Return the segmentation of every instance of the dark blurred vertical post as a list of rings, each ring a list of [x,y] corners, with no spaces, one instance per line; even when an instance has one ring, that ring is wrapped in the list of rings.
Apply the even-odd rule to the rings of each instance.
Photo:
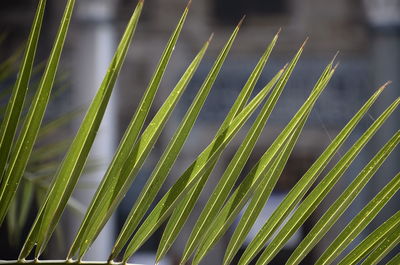
[[[392,80],[392,84],[386,89],[374,110],[375,116],[382,112],[388,105],[400,95],[400,4],[400,0],[364,0],[368,21],[371,27],[372,40],[371,51],[371,56],[373,79],[377,87],[388,80]],[[400,159],[400,153],[396,150],[387,162],[382,166],[382,170],[377,173],[377,177],[372,179],[373,183],[370,192],[376,194],[379,188],[383,187],[397,172]],[[376,145],[372,148],[376,151],[388,140],[399,127],[399,123],[398,114],[395,114],[387,124],[381,130],[373,143]],[[383,214],[379,215],[374,224],[374,228],[385,220],[394,209],[399,209],[400,202],[399,197],[395,197],[389,205],[383,209]]]
[[[100,0],[76,1],[75,22],[73,30],[73,61],[74,93],[73,98],[78,106],[83,106],[87,108],[99,87],[105,74],[114,52],[116,46],[115,39],[115,26],[112,24],[115,13],[115,7],[118,1]],[[87,205],[90,201],[97,187],[100,182],[104,172],[113,155],[115,147],[116,123],[116,97],[112,96],[107,109],[92,149],[90,159],[100,166],[81,177],[81,182],[90,183],[88,188],[77,189],[76,196],[83,204]],[[84,259],[93,260],[105,260],[110,252],[114,238],[114,221],[111,219]],[[74,231],[80,223],[80,218],[76,218],[72,222]]]

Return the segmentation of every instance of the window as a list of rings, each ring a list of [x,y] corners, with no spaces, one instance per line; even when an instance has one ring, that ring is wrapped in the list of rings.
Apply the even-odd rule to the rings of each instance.
[[[230,23],[237,22],[244,14],[249,15],[284,15],[288,10],[288,6],[287,1],[283,0],[214,0],[214,9],[215,15],[218,21],[222,23]]]

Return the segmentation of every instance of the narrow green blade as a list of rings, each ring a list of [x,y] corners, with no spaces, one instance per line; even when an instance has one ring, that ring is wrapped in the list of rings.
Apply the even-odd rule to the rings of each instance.
[[[156,256],[156,262],[162,259],[178,235],[196,203],[205,184],[215,165],[214,163],[192,190],[181,201],[174,211],[168,222],[159,245]],[[257,64],[242,90],[243,91],[252,91],[261,74],[263,69],[276,42],[279,34],[276,34]],[[238,98],[229,113],[220,127],[217,134],[221,132],[232,120],[234,117],[234,113],[241,110],[246,102],[248,98]],[[252,138],[258,138],[258,136],[261,132],[269,115],[267,113],[270,107],[268,108],[264,107],[262,125],[260,122],[261,118],[257,118],[259,127],[255,126],[258,130]],[[252,143],[254,146],[256,139],[254,142],[250,143],[248,149],[252,149]],[[273,84],[270,82],[268,85],[272,88]],[[237,109],[236,106],[240,106]]]
[[[198,264],[208,251],[219,239],[226,231],[233,222],[250,197],[272,165],[274,159],[280,151],[281,153],[283,146],[302,122],[302,121],[309,113],[333,74],[334,70],[331,69],[331,64],[329,64],[316,84],[308,99],[307,99],[303,105],[260,159],[229,199],[213,222],[211,224],[202,239],[194,258],[193,264]]]
[[[67,32],[75,0],[70,0],[67,4],[63,18],[52,50],[44,73],[42,77],[37,91],[31,104],[20,133],[10,158],[9,163],[1,184],[0,191],[0,223],[1,225],[11,201],[17,189],[19,183],[23,175],[35,142],[48,102],[54,81]]]
[[[109,260],[114,259],[119,253],[129,238],[124,235],[131,235],[150,206],[169,173],[186,140],[207,97],[212,86],[203,85],[200,89],[171,140],[141,192],[138,198],[128,216],[110,255]]]
[[[375,265],[379,263],[391,250],[399,244],[400,240],[400,226],[398,225],[399,226],[393,228],[388,234],[375,249],[361,264],[362,265]]]
[[[0,182],[1,182],[5,169],[6,164],[8,159],[19,121],[21,112],[24,105],[24,99],[27,91],[30,78],[31,75],[41,27],[46,3],[46,0],[40,0],[36,12],[32,25],[30,35],[29,35],[26,48],[14,88],[13,88],[11,97],[7,105],[7,108],[2,121],[0,129]]]
[[[202,85],[198,94],[180,126],[157,165],[155,170],[145,186],[124,224],[122,229],[110,256],[109,260],[114,259],[121,251],[123,247],[127,242],[148,209],[165,180],[183,145],[199,113],[206,98],[218,75],[228,53],[238,32],[239,27],[237,27],[220,53],[213,66]],[[151,189],[151,193],[149,193],[149,189]]]
[[[224,120],[218,131],[218,133],[223,131],[227,125],[231,123],[233,119],[237,116],[239,112],[241,112],[246,105],[250,97],[259,78],[262,73],[272,51],[277,41],[280,31],[280,29],[275,36],[258,62],[253,71],[249,77],[235,101]],[[244,16],[240,22],[239,22],[238,26],[240,27],[244,19]]]
[[[225,265],[230,263],[242,245],[256,220],[262,210],[277,182],[284,168],[302,130],[307,119],[305,116],[297,129],[296,129],[291,137],[278,155],[273,164],[266,174],[269,177],[264,177],[260,183],[258,188],[255,190],[254,195],[249,204],[246,210],[242,216],[230,240],[225,253],[223,263]]]
[[[247,134],[243,142],[235,154],[213,192],[200,215],[190,235],[181,259],[181,263],[186,262],[192,254],[197,246],[200,240],[224,203],[250,155],[259,136],[264,128],[267,121],[294,68],[303,50],[303,45],[299,50],[283,74],[278,81],[274,90],[258,116],[252,127]],[[270,46],[276,42],[274,39]],[[267,47],[267,52],[271,48]]]
[[[115,187],[116,183],[119,179],[114,176],[118,176],[128,157],[132,150],[141,130],[152,104],[155,94],[156,93],[170,59],[186,18],[188,11],[188,6],[184,12],[170,38],[162,54],[159,62],[151,80],[127,129],[118,147],[113,159],[106,172],[91,202],[68,254],[68,260],[76,254],[83,242],[83,238],[90,227],[89,222],[93,217],[95,212],[104,207],[99,202],[103,195],[109,191],[109,187]]]
[[[40,255],[44,248],[51,234],[54,230],[68,201],[74,189],[88,157],[90,150],[103,117],[114,87],[116,81],[130,45],[142,10],[143,2],[139,2],[137,7],[130,20],[115,54],[113,60],[100,88],[90,106],[79,130],[56,175],[54,185],[50,186],[50,191],[47,196],[46,207],[39,232],[36,253],[36,258]]]
[[[126,261],[163,222],[172,212],[175,207],[182,197],[198,182],[200,178],[209,168],[214,161],[218,158],[220,153],[224,150],[226,146],[232,139],[265,97],[269,91],[262,90],[252,100],[220,135],[212,141],[209,145],[187,169],[178,180],[162,198],[141,226],[130,242],[124,255],[123,260]],[[282,70],[277,75],[277,79],[282,74]]]
[[[81,246],[79,257],[81,257],[91,244],[88,243],[93,241],[114,211],[115,211],[118,205],[128,191],[132,183],[159,136],[167,121],[184,91],[191,79],[202,59],[208,46],[208,41],[206,43],[190,65],[171,93],[141,136],[137,143],[135,145],[133,150],[127,159],[124,166],[120,172],[119,180],[115,184],[115,186],[110,186],[108,192],[103,195],[100,200],[100,205],[104,206],[94,212],[92,221],[88,228],[84,241]]]
[[[203,236],[198,250],[194,259],[194,263],[197,264],[207,252],[225,232],[233,222],[240,211],[245,205],[247,201],[259,185],[262,180],[262,177],[267,173],[278,153],[282,151],[282,145],[292,136],[295,129],[301,124],[303,119],[307,116],[315,102],[325,87],[333,73],[331,68],[332,64],[329,64],[324,71],[309,97],[293,118],[252,169],[232,195],[214,220],[209,226],[204,234],[211,234],[212,236],[207,237]]]
[[[99,127],[115,83],[128,49],[139,17],[142,4],[140,2],[136,13],[132,18],[111,63],[108,71],[98,91],[85,116],[74,140],[56,174],[51,184],[44,203],[41,208],[20,255],[20,258],[25,258],[36,244],[35,256],[38,257],[44,249],[61,216],[67,202],[78,180],[86,161],[91,147]]]
[[[318,176],[326,166],[340,147],[349,136],[361,119],[380,95],[384,87],[382,87],[376,91],[358,112],[353,117],[335,138],[331,143],[292,189],[286,196],[282,202],[273,213],[251,243],[248,246],[240,259],[239,264],[248,264],[264,246],[273,233],[306,193]]]
[[[320,257],[315,264],[317,265],[326,264],[330,264],[350,243],[367,226],[396,192],[400,189],[400,172],[367,204],[361,211],[360,211],[342,231],[330,245]]]
[[[193,264],[199,264],[203,258],[207,253],[223,235],[228,229],[231,224],[232,224],[238,213],[235,208],[228,217],[223,220],[220,216],[226,217],[227,208],[225,206],[221,211],[223,215],[218,215],[216,219],[210,226],[210,227],[206,233],[208,236],[203,236],[201,241],[195,254],[193,260]],[[258,183],[260,186],[269,180],[270,178],[268,174],[272,171],[278,170],[278,167],[285,166],[281,164],[284,163],[284,157],[290,155],[290,150],[294,147],[296,136],[295,138],[294,134],[288,138],[286,143],[283,145],[270,165],[269,169],[264,172],[265,177]],[[231,201],[230,199],[227,204],[229,205]],[[238,209],[243,207],[241,204]],[[296,130],[298,133],[302,131]]]
[[[286,264],[294,265],[299,263],[312,249],[329,230],[348,207],[380,167],[393,150],[394,150],[400,141],[400,131],[398,131],[385,145],[379,152],[364,168],[360,173],[333,204],[329,208],[297,247],[288,260]]]
[[[396,226],[400,225],[400,211],[399,211],[391,217],[370,234],[358,245],[339,262],[338,265],[354,265],[361,261],[367,255],[376,247],[379,242],[387,236],[389,232],[393,230]]]
[[[395,101],[368,129],[346,153],[335,166],[312,191],[300,205],[296,210],[292,216],[283,227],[268,246],[266,248],[256,264],[265,264],[272,260],[284,245],[306,220],[322,201],[337,182],[363,148],[386,120],[396,108],[400,101]],[[371,168],[372,171],[375,171],[379,168]],[[365,169],[370,171],[370,168]],[[378,160],[377,162],[384,162]]]

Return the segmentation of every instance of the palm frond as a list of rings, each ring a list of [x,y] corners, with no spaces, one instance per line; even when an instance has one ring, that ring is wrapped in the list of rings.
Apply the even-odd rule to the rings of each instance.
[[[20,68],[17,80],[12,91],[11,97],[7,105],[7,107],[0,129],[0,181],[1,181],[4,173],[6,164],[8,159],[13,141],[17,128],[24,103],[25,96],[27,92],[30,78],[32,71],[38,41],[43,20],[45,6],[46,4],[46,0],[41,0],[38,5],[37,9],[28,40],[24,56]],[[3,216],[0,220],[0,225],[2,222]],[[0,195],[0,199],[4,196]]]
[[[0,189],[0,224],[2,223],[16,191],[24,172],[41,124],[48,102],[57,70],[71,17],[74,4],[74,0],[69,0],[66,6],[61,24],[58,31],[54,45],[47,63],[46,68],[32,102],[18,138],[15,144],[14,150],[9,159],[8,167],[4,174]],[[38,9],[35,23],[33,27],[33,32],[31,37],[36,44],[37,40],[34,40],[40,29],[41,21],[43,16],[44,2],[41,2]],[[28,79],[31,71],[31,65],[33,65],[35,44],[33,44],[32,51],[29,49],[26,55],[31,57],[26,58],[27,67],[24,79]],[[13,122],[16,129],[19,114],[23,104],[23,100],[21,99],[18,109],[14,109],[18,114]],[[20,80],[26,85],[17,85],[14,89],[24,89],[27,84],[28,80]],[[16,132],[14,128],[12,135]],[[22,98],[25,93],[21,93]]]
[[[222,264],[231,264],[270,197],[309,118],[317,101],[336,72],[335,57],[323,70],[306,100],[241,182],[237,183],[275,107],[303,52],[305,42],[287,65],[277,72],[252,99],[252,93],[278,40],[279,31],[268,44],[213,138],[155,205],[151,207],[181,153],[239,32],[243,19],[238,24],[223,47],[207,75],[134,204],[113,246],[107,262],[86,262],[82,259],[111,216],[117,209],[142,167],[204,57],[211,40],[205,42],[153,117],[148,117],[158,90],[188,15],[190,2],[186,6],[166,45],[149,83],[94,196],[91,201],[65,260],[39,261],[60,221],[66,206],[81,214],[85,208],[71,196],[87,163],[89,154],[132,40],[143,6],[143,0],[139,0],[126,27],[107,72],[75,136],[61,141],[35,145],[74,117],[81,110],[75,110],[42,126],[42,120],[51,97],[57,71],[73,10],[75,0],[68,0],[64,12],[51,53],[35,94],[28,92],[46,1],[40,0],[37,9],[14,88],[0,97],[9,98],[0,129],[0,225],[6,217],[8,231],[19,239],[30,209],[31,201],[39,201],[39,211],[16,261],[0,261],[0,264],[21,265],[29,263],[65,265],[71,263],[96,265],[115,264],[122,254],[122,263],[126,264],[139,249],[162,225],[166,224],[156,255],[156,264],[163,259],[183,229],[221,155],[259,107],[258,113],[214,189],[196,221],[187,240],[180,262],[185,265],[193,255],[192,264],[199,264],[237,219],[237,224],[229,240]],[[349,148],[317,185],[313,185],[329,163],[382,93],[388,82],[371,96],[330,143],[272,213],[242,254],[237,264],[249,264],[258,255],[257,265],[268,264],[279,252],[323,201],[370,140],[397,109],[400,99],[396,98]],[[380,212],[400,188],[399,172],[351,220],[316,261],[318,265],[330,264],[343,254],[339,264],[378,264],[400,241],[400,211],[395,213],[344,256],[343,252]],[[396,131],[325,212],[291,254],[285,264],[299,264],[319,243],[336,223],[386,160],[395,151],[400,139],[400,131]],[[0,65],[5,75],[10,72],[9,65],[17,59],[13,59]],[[398,254],[387,264],[398,265],[400,258]],[[26,260],[33,253],[34,261]],[[65,157],[61,162],[55,161],[61,156]],[[147,117],[151,122],[144,126]],[[18,127],[24,117],[20,132]]]
[[[368,235],[365,239],[347,254],[338,264],[342,265],[349,264],[347,265],[356,264],[360,261],[374,249],[378,243],[382,240],[400,224],[400,210],[398,212],[388,219],[374,231]]]

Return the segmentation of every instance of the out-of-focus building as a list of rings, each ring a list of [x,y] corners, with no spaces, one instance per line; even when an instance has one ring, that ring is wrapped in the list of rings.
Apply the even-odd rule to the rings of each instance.
[[[336,74],[317,104],[278,184],[267,207],[254,227],[254,231],[261,226],[273,208],[283,197],[362,104],[379,86],[389,80],[393,80],[393,85],[387,89],[375,108],[356,130],[352,142],[390,102],[399,96],[400,48],[400,1],[377,0],[349,1],[308,0],[304,1],[286,0],[193,0],[187,20],[156,98],[155,106],[160,106],[202,44],[214,33],[214,38],[204,59],[155,149],[121,207],[120,215],[125,217],[134,201],[135,197],[151,172],[154,162],[163,150],[222,47],[239,20],[245,14],[245,21],[190,137],[164,188],[167,189],[180,174],[210,141],[267,45],[278,30],[282,28],[278,42],[255,90],[261,89],[279,69],[289,61],[305,39],[309,38],[304,52],[245,169],[249,169],[265,151],[300,106],[311,90],[326,64],[340,51],[337,61],[341,63]],[[106,120],[104,142],[111,139],[112,145],[100,150],[109,161],[116,142],[120,139],[155,68],[164,47],[186,4],[184,0],[147,0],[145,4],[142,16],[120,77],[111,108],[112,112]],[[134,2],[126,0],[83,0],[76,3],[76,8],[62,61],[74,76],[71,82],[75,96],[84,102],[89,100],[100,82],[121,34],[135,6]],[[327,207],[398,127],[398,113],[381,130],[380,137],[366,147],[368,152],[362,153],[336,187],[332,194],[307,222],[291,241],[295,244],[317,220],[323,207]],[[171,250],[168,264],[173,264],[183,250],[191,226],[244,136],[249,124],[230,145],[215,169],[186,227]],[[9,27],[14,44],[24,40],[34,8],[33,1],[14,0],[9,2],[9,7],[1,10],[0,22]],[[366,204],[365,197],[370,197],[397,172],[398,151],[386,164],[341,220],[326,236],[334,237],[359,208]],[[58,2],[47,0],[51,12],[45,17],[46,27],[40,55],[43,59],[48,49],[46,42],[52,40],[63,6]],[[217,264],[221,257],[228,238],[224,238],[205,259],[204,264]],[[323,242],[310,256],[308,262],[319,255],[327,245]],[[147,251],[156,251],[156,246],[150,243],[143,248]],[[289,255],[294,246],[289,244],[282,256]],[[386,215],[399,205],[391,203]],[[384,215],[378,217],[375,225],[380,224]],[[345,147],[334,160],[339,158],[345,151]]]

